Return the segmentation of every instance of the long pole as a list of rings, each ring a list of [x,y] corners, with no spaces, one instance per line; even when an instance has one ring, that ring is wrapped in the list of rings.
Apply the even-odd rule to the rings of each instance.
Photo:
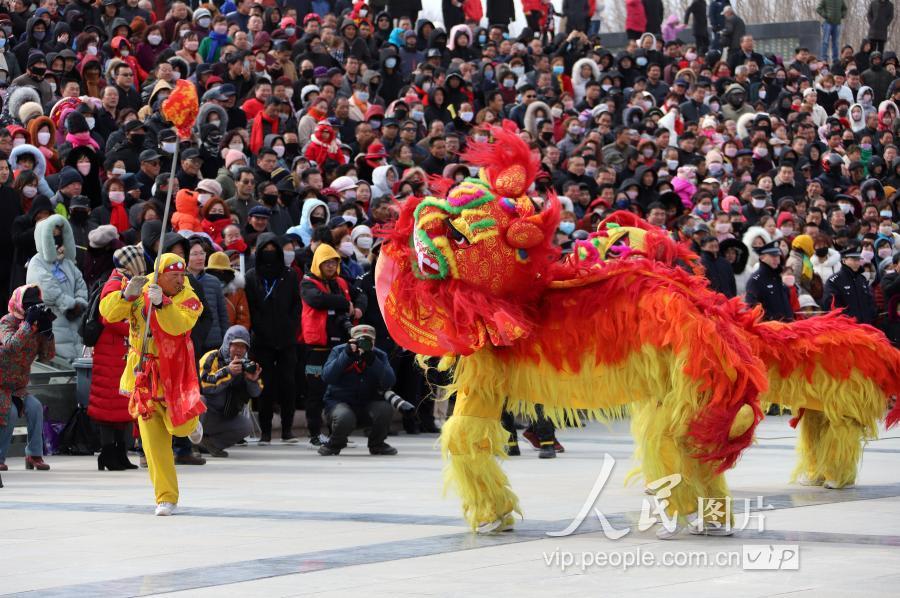
[[[158,249],[153,268],[156,280],[158,285],[159,269],[170,212],[173,190],[173,180],[175,177],[179,148],[180,143],[175,143],[175,150],[172,157],[172,162],[166,200]],[[138,364],[139,370],[143,370],[146,354],[150,325],[150,321],[154,305],[151,303],[148,307],[145,325],[145,329],[141,346],[141,355]]]

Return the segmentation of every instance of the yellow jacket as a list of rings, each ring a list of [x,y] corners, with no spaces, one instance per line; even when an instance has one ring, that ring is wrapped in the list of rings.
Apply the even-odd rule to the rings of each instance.
[[[134,388],[137,366],[140,358],[146,320],[143,314],[147,287],[155,282],[155,274],[153,274],[139,297],[130,301],[124,297],[123,292],[109,294],[100,301],[100,313],[108,322],[118,322],[128,320],[130,325],[129,338],[129,350],[125,367],[120,383],[120,393],[130,395]],[[153,316],[164,331],[173,336],[189,334],[191,330],[202,313],[203,307],[189,283],[186,279],[184,289],[177,296],[164,298],[163,307],[153,309]],[[151,335],[148,339],[147,354],[155,356],[159,354],[154,340]],[[163,254],[161,268],[175,259],[182,259],[173,254]],[[163,397],[163,384],[158,384],[156,397]],[[193,368],[195,364],[185,364]],[[126,284],[123,280],[122,291]]]

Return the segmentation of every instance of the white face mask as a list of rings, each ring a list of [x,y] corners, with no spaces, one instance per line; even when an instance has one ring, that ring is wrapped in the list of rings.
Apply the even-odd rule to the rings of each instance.
[[[283,250],[284,265],[289,268],[294,261],[295,257],[295,252],[292,250]]]
[[[238,151],[243,152],[244,147],[242,143],[231,143],[228,148],[234,150]]]
[[[358,220],[356,215],[354,214],[344,214],[343,217],[346,221],[350,223],[351,227],[356,225]]]
[[[373,242],[373,238],[369,236],[361,236],[357,239],[356,243],[359,248],[363,250],[368,250],[372,248]]]
[[[464,122],[468,122],[472,121],[474,117],[474,113],[470,112],[462,112],[461,114],[460,112],[460,117]]]
[[[840,203],[839,205],[840,209],[844,214],[849,214],[852,209],[852,205],[847,203]]]
[[[21,145],[25,143],[25,139],[23,138],[15,138],[13,141],[13,146],[16,147]]]
[[[51,134],[47,131],[40,131],[37,135],[38,143],[41,145],[45,145],[50,142]]]
[[[155,35],[148,35],[147,39],[150,45],[156,46],[160,44],[162,40],[162,36],[153,34]]]
[[[351,257],[354,253],[354,246],[352,242],[348,241],[344,241],[339,246],[338,250],[341,255],[345,257]]]
[[[162,146],[163,151],[169,154],[173,154],[175,152],[176,144],[173,142],[163,142],[161,148]]]
[[[285,147],[283,146],[276,146],[272,148],[275,153],[279,158],[283,157],[283,156],[285,152]]]
[[[200,17],[197,22],[200,27],[206,29],[208,28],[212,20],[208,17]]]
[[[120,51],[120,56],[123,58],[127,57],[131,54],[130,53],[127,49],[124,49]]]
[[[679,161],[677,160],[667,160],[666,163],[667,167],[670,171],[675,172],[677,169],[679,165]]]
[[[890,237],[893,234],[892,227],[888,226],[882,226],[880,227],[879,228],[879,234]]]
[[[201,206],[202,206],[211,198],[211,194],[207,193],[202,193],[198,194],[198,201]]]
[[[108,194],[109,200],[113,203],[119,204],[124,202],[125,197],[125,193],[122,191],[110,191]]]
[[[113,168],[110,173],[111,175],[118,176],[122,176],[126,174],[127,172],[125,169],[121,168]]]
[[[751,202],[754,208],[758,209],[762,209],[765,208],[766,204],[766,200],[764,199],[752,199]]]
[[[28,198],[34,198],[37,194],[37,186],[25,186],[22,190],[24,196]]]
[[[884,259],[888,258],[892,256],[892,249],[889,247],[883,247],[878,250],[878,255],[880,259]]]
[[[89,130],[93,130],[93,129],[95,125],[95,118],[93,117],[86,117],[86,122],[88,126]]]
[[[91,55],[97,55],[98,51],[98,50],[97,46],[93,45],[89,45],[87,48],[87,53]]]

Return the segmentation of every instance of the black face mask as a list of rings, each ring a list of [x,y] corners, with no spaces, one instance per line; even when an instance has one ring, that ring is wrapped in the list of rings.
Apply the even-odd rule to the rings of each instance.
[[[318,226],[324,224],[326,219],[324,217],[318,216],[311,216],[310,219],[310,223],[314,226]]]
[[[278,194],[265,194],[261,197],[263,202],[268,205],[275,205],[278,199]]]
[[[817,257],[824,258],[828,256],[829,251],[828,247],[820,247],[815,249],[815,254]]]
[[[31,66],[30,71],[32,77],[38,80],[43,80],[46,73],[46,67]]]
[[[206,218],[207,220],[211,222],[215,222],[223,219],[226,218],[226,214],[208,214]]]
[[[304,79],[311,80],[314,76],[314,69],[303,69],[301,72],[301,77]]]
[[[63,246],[64,242],[64,240],[63,235],[59,234],[53,236],[54,242],[56,247],[58,248]]]
[[[89,217],[89,212],[82,210],[74,210],[70,212],[70,221],[80,224],[86,223]]]
[[[546,142],[551,142],[553,138],[553,133],[551,132],[543,132],[545,133],[541,133],[541,139]]]
[[[257,263],[257,268],[262,278],[269,280],[276,278],[280,275],[284,267],[283,260],[279,255],[277,251],[268,250],[257,253],[256,259]]]
[[[131,137],[131,141],[132,145],[137,146],[142,146],[145,140],[146,135],[142,134],[133,134]]]
[[[299,152],[299,143],[285,143],[285,156],[296,156]]]

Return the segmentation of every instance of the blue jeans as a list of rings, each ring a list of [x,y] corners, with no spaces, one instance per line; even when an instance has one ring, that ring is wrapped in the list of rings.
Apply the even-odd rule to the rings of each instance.
[[[822,22],[822,39],[821,58],[827,61],[828,55],[828,41],[830,36],[831,42],[832,58],[832,62],[838,62],[838,49],[841,31],[841,24],[833,25],[827,22]]]
[[[27,442],[25,452],[27,456],[43,456],[43,406],[37,398],[31,395],[27,395],[23,398],[24,408],[24,413],[27,424]],[[18,419],[15,404],[10,410],[6,426],[0,429],[0,463],[4,463],[7,451],[11,442],[16,421]]]
[[[602,24],[602,20],[590,20],[587,34],[589,38],[599,35]]]

